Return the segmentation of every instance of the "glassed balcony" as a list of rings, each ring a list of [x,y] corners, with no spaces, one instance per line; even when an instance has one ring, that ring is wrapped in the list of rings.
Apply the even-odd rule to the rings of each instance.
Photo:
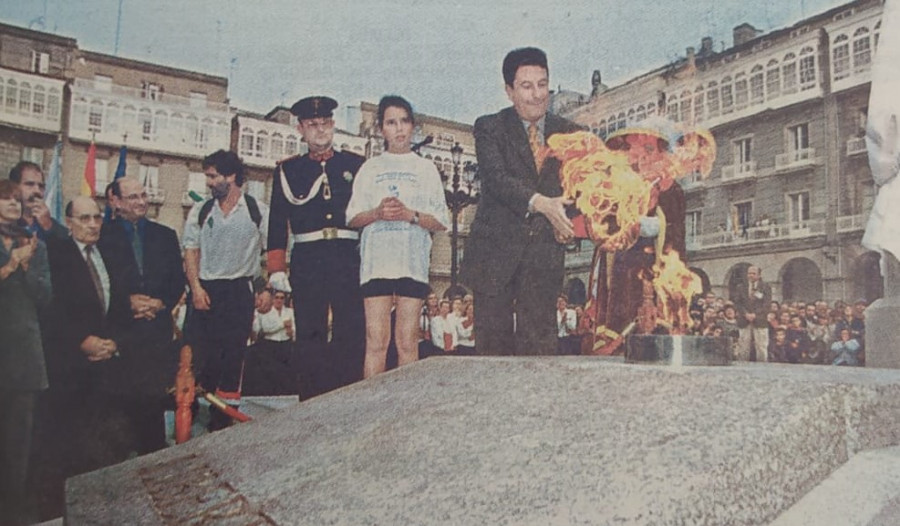
[[[0,121],[16,126],[56,134],[62,131],[62,98],[64,81],[0,68]]]
[[[118,145],[123,142],[144,150],[201,157],[217,149],[229,149],[232,116],[225,104],[197,100],[160,93],[156,98],[144,98],[142,90],[114,85],[100,88],[91,80],[77,79],[73,83],[70,122],[70,136],[75,139]]]

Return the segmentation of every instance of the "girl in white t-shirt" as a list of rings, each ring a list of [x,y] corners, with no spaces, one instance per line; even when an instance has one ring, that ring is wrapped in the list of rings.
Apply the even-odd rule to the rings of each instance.
[[[385,96],[380,100],[376,120],[386,141],[386,152],[369,160],[361,167],[354,180],[352,196],[347,208],[348,226],[362,229],[360,279],[366,318],[366,354],[364,366],[364,379],[385,371],[386,354],[390,338],[391,309],[396,299],[396,316],[395,337],[398,353],[398,366],[418,359],[417,325],[424,299],[429,292],[428,279],[432,232],[445,230],[450,220],[440,177],[433,163],[422,158],[410,151],[414,125],[414,115],[409,102],[399,96]]]

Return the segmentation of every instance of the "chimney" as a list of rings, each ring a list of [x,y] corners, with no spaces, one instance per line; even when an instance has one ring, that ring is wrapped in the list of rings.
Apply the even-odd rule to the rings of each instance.
[[[695,65],[695,49],[692,45],[686,48],[687,67],[692,69]]]
[[[737,47],[755,38],[761,32],[748,23],[744,23],[733,28],[733,46]]]
[[[700,50],[699,55],[704,56],[713,53],[713,41],[712,37],[707,36],[702,38]]]

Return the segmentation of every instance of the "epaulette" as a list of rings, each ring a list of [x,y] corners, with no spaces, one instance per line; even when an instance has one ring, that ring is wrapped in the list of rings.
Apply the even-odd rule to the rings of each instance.
[[[276,160],[276,165],[279,165],[286,162],[294,159],[298,159],[304,155],[306,154],[296,154],[291,156],[290,156],[277,161]]]

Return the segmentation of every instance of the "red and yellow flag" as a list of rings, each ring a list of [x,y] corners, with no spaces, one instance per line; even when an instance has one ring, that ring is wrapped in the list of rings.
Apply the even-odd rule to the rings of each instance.
[[[95,195],[96,181],[96,170],[95,166],[96,154],[96,147],[94,142],[92,141],[89,147],[80,191],[80,195],[93,197]]]

